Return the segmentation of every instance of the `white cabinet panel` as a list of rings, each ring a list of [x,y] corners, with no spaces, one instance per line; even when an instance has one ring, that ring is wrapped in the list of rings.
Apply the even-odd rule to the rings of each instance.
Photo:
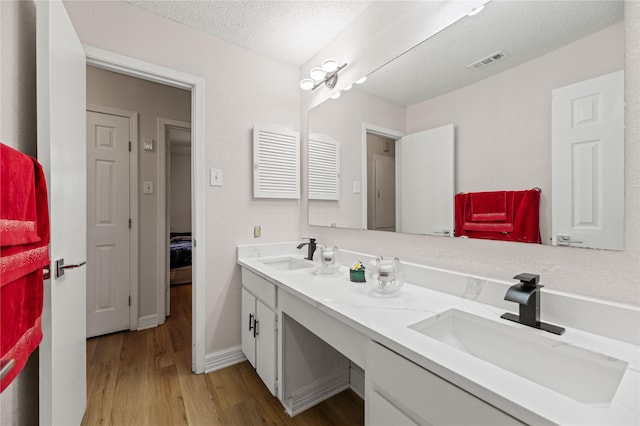
[[[276,396],[277,370],[277,316],[273,309],[263,301],[264,295],[275,306],[275,285],[243,269],[242,310],[241,326],[242,330],[241,339],[242,351],[272,394]],[[258,294],[253,294],[250,290],[255,290]]]
[[[374,426],[387,426],[391,425],[398,426],[415,426],[419,425],[410,418],[398,408],[391,404],[390,402],[377,392],[374,391],[367,395],[367,425]]]
[[[275,388],[276,380],[276,313],[257,300],[256,305],[256,337],[255,341],[256,345],[256,371],[270,391],[274,395],[277,393]]]
[[[276,303],[276,286],[260,277],[254,273],[243,268],[242,271],[242,281],[243,287],[270,308],[275,309]]]
[[[519,421],[498,409],[390,350],[374,342],[370,342],[367,359],[366,384],[365,421],[367,425],[381,424],[375,418],[382,415],[380,405],[375,409],[375,393],[383,394],[391,407],[403,413],[418,424],[433,425],[449,424],[454,425],[490,425],[494,426],[505,425],[522,425]],[[397,413],[384,413],[390,416],[399,417]]]
[[[241,322],[242,330],[241,341],[242,351],[253,367],[255,368],[256,364],[256,348],[254,335],[255,317],[255,310],[256,300],[254,296],[243,288],[242,291],[242,317]]]

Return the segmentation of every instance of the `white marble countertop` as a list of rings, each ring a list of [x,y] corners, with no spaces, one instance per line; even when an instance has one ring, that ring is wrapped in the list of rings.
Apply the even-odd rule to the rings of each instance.
[[[568,327],[562,337],[501,319],[504,309],[406,283],[399,293],[393,296],[381,297],[373,295],[365,284],[349,282],[349,269],[343,265],[335,275],[322,275],[311,269],[284,271],[265,265],[264,260],[282,257],[282,252],[274,256],[252,257],[239,256],[239,264],[340,321],[500,409],[529,424],[553,423],[582,425],[593,424],[609,425],[640,424],[640,347],[620,341]],[[566,343],[600,354],[627,362],[628,366],[611,403],[592,405],[583,403],[421,334],[407,327],[453,308],[467,312],[518,330],[519,333],[538,333],[561,344]],[[293,252],[292,257],[303,258],[298,252]]]

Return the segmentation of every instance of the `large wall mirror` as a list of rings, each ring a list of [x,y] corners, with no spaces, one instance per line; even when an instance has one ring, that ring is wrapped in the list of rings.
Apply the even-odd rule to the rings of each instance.
[[[623,179],[615,178],[603,188],[602,177],[615,173],[596,143],[582,143],[573,147],[566,167],[573,179],[580,176],[590,178],[589,185],[581,184],[578,195],[564,196],[553,182],[565,165],[556,166],[559,156],[551,142],[559,126],[552,105],[564,90],[607,75],[622,75],[624,67],[624,5],[622,1],[495,1],[489,1],[481,13],[463,18],[369,75],[366,82],[343,92],[341,98],[328,100],[309,111],[309,140],[332,141],[332,157],[315,158],[310,149],[311,172],[322,175],[324,161],[331,165],[328,174],[333,174],[331,196],[309,196],[309,225],[452,236],[454,223],[453,196],[457,193],[538,189],[540,193],[539,222],[542,243],[581,246],[582,241],[556,239],[554,215],[565,197],[573,200],[569,208],[574,225],[596,228],[603,213],[600,207],[593,207],[598,194],[623,193]],[[573,125],[594,121],[611,99],[592,95],[587,87],[585,94],[573,95],[568,101],[573,111],[568,119]],[[409,150],[403,140],[409,138],[433,138],[437,132],[439,147],[433,152],[426,153]],[[612,97],[623,106],[623,77]],[[623,198],[606,201],[623,215]],[[589,206],[586,212],[575,211],[575,205]],[[601,248],[622,249],[621,243]],[[601,164],[586,171],[586,164]],[[623,164],[623,151],[617,154]],[[420,224],[421,217],[430,224]]]

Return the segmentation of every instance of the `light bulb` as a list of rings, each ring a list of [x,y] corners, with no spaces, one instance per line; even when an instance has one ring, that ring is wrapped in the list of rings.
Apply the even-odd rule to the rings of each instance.
[[[325,73],[321,68],[317,67],[311,69],[310,74],[311,79],[312,79],[317,82],[320,81],[324,80],[326,74]]]
[[[352,89],[353,85],[354,84],[351,84],[347,86],[343,89],[343,91],[347,91],[351,89]]]
[[[335,94],[331,96],[331,99],[337,99],[341,96],[341,92],[336,92]]]
[[[326,74],[336,71],[338,67],[337,61],[333,58],[329,58],[322,62],[322,69]]]
[[[300,88],[303,90],[311,90],[313,87],[315,85],[313,80],[309,78],[306,78],[300,81]]]
[[[364,83],[367,79],[367,77],[365,76],[359,79],[360,80],[355,81],[356,84],[360,84]]]

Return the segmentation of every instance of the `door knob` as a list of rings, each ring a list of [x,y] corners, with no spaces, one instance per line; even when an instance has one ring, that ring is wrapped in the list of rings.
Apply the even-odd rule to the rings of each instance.
[[[561,234],[557,234],[556,237],[556,241],[557,245],[564,245],[579,244],[583,244],[583,241],[575,240],[571,239],[571,235]]]
[[[56,263],[56,278],[59,278],[65,275],[65,269],[72,269],[84,266],[86,263],[86,261],[77,264],[73,264],[65,265],[64,262],[64,257],[63,259],[57,260]]]

